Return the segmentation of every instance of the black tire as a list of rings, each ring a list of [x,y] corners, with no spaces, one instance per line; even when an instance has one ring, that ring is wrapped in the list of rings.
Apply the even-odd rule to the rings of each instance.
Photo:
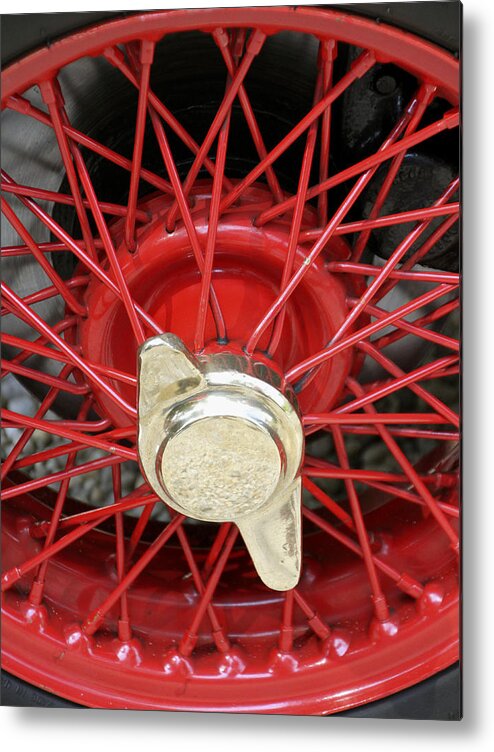
[[[461,671],[458,663],[416,685],[378,701],[343,712],[337,715],[364,718],[385,718],[447,720],[460,720],[462,716]],[[411,32],[458,55],[461,47],[462,4],[457,0],[426,0],[421,2],[357,3],[327,7],[372,18],[379,22],[387,23]],[[99,22],[132,14],[109,12],[51,13],[29,14],[29,25],[24,14],[10,14],[1,17],[1,35],[2,67],[32,51],[49,45],[56,39]],[[1,679],[1,704],[5,706],[27,707],[78,708],[82,707],[27,683],[2,670]]]

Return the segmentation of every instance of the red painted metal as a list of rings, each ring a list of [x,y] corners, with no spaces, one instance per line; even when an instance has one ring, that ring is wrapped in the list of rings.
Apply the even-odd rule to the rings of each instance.
[[[246,352],[251,353],[256,346],[262,334],[273,319],[286,305],[287,301],[312,265],[331,240],[337,227],[342,221],[355,203],[377,171],[377,166],[373,166],[361,175],[349,192],[324,229],[321,235],[311,248],[307,257],[306,264],[300,266],[290,279],[286,281],[280,294],[263,317],[254,331],[247,345]],[[400,137],[407,125],[411,120],[417,107],[418,98],[413,98],[410,104],[380,148],[378,154],[384,151]],[[358,312],[352,311],[347,317],[331,341],[335,340],[339,334],[346,330],[353,322],[357,318]],[[305,198],[309,199],[309,191],[304,190]],[[364,52],[361,57],[362,61],[367,59]],[[358,77],[367,70],[364,66],[364,70],[359,72]],[[337,90],[338,85],[332,88],[333,93]],[[318,111],[318,105],[313,110]],[[359,69],[356,64],[355,70]]]
[[[210,184],[205,180],[196,189],[193,221],[194,230],[183,225],[170,234],[164,229],[161,214],[167,205],[162,198],[148,204],[151,211],[157,206],[156,218],[138,235],[139,255],[129,255],[123,242],[117,252],[127,284],[132,295],[164,331],[175,331],[193,350],[195,346],[196,323],[190,313],[199,309],[202,285],[199,264],[190,249],[190,238],[196,236],[199,249],[207,244],[211,215]],[[255,211],[247,212],[246,205],[237,213],[231,212],[218,222],[214,251],[213,285],[228,324],[228,342],[245,346],[256,321],[273,298],[284,267],[289,228],[283,223],[273,223],[267,228],[254,228]],[[276,364],[285,369],[302,355],[313,351],[330,339],[346,315],[345,290],[338,276],[327,275],[322,261],[313,266],[287,310],[283,337],[275,354]],[[93,279],[88,286],[85,297],[89,314],[80,325],[80,340],[86,363],[105,363],[119,372],[135,374],[135,353],[127,346],[132,333],[122,312],[120,298],[110,295],[106,285]],[[348,353],[336,359],[321,374],[302,398],[302,406],[312,410],[332,403],[340,391],[351,366],[352,358]],[[128,425],[128,419],[111,398],[96,389],[95,394],[101,409],[119,425]],[[126,402],[132,404],[135,399],[135,390],[121,381],[113,385]],[[205,342],[213,342],[218,335],[213,316],[207,316],[205,324]],[[258,187],[248,195],[255,204],[270,195],[267,189]],[[296,262],[299,267],[303,260],[303,250],[298,246]],[[270,341],[270,330],[260,343],[264,350]],[[119,223],[113,227],[114,237],[119,235]],[[249,296],[249,306],[244,305],[246,290]],[[309,211],[304,218],[307,223],[311,215]]]
[[[397,320],[399,320],[430,303],[452,292],[458,285],[446,285],[442,284],[437,286],[431,291],[419,296],[384,316],[377,321],[366,326],[339,342],[329,345],[306,361],[298,364],[286,373],[286,379],[293,381],[306,371],[330,359],[339,353],[358,343]]]
[[[75,143],[86,147],[97,154],[128,171],[132,171],[132,162],[118,153],[88,136],[82,133],[70,125],[63,123],[63,130],[70,139]],[[41,110],[34,106],[21,96],[14,95],[6,100],[6,105],[8,108],[26,115],[33,118],[39,122],[51,127],[51,122],[48,116]],[[171,193],[172,189],[169,183],[148,170],[141,169],[140,174],[141,178],[145,180],[151,185],[165,193]]]
[[[441,206],[396,213],[391,215],[377,217],[372,220],[363,220],[340,224],[334,233],[335,236],[376,229],[387,226],[411,222],[436,216],[442,216],[452,214],[458,214],[459,210],[459,202],[451,202]],[[300,234],[300,240],[309,242],[317,240],[323,232],[323,228],[316,228],[318,229],[305,231]]]
[[[362,160],[354,165],[341,171],[308,191],[307,198],[311,199],[317,197],[323,192],[328,191],[354,177],[379,166],[387,160],[401,153],[404,148],[408,149],[424,142],[436,135],[446,130],[456,128],[459,123],[459,113],[457,109],[453,109],[442,118],[430,125],[423,128],[415,133],[404,138],[397,143],[387,146],[372,156]],[[292,197],[261,213],[256,222],[261,224],[283,214],[295,204],[295,199]]]
[[[289,239],[280,287],[280,292],[284,291],[293,272],[296,251],[299,244],[300,233],[306,202],[306,197],[315,149],[318,131],[318,123],[315,119],[308,128],[305,148],[300,171],[297,193],[297,200],[295,205],[291,222]],[[284,319],[286,312],[286,305],[278,313],[273,329],[267,352],[272,356],[276,350],[282,336]],[[321,41],[318,60],[319,66],[314,95],[314,106],[318,104],[324,95],[323,84],[325,61],[322,54],[323,44]]]
[[[3,211],[23,243],[1,249],[5,258],[30,256],[49,277],[50,285],[24,297],[4,283],[2,316],[19,318],[35,330],[35,341],[8,332],[2,371],[33,379],[48,389],[32,417],[5,410],[3,425],[21,432],[3,466],[3,660],[6,670],[65,697],[91,706],[308,713],[330,713],[395,692],[449,665],[458,656],[458,480],[454,446],[458,439],[458,418],[453,409],[427,389],[428,382],[458,373],[458,340],[430,326],[454,314],[459,300],[439,301],[459,290],[459,274],[414,267],[458,219],[455,180],[433,206],[379,216],[407,150],[458,124],[458,62],[444,52],[399,30],[333,11],[300,7],[224,9],[144,13],[88,29],[14,63],[2,73],[2,105],[53,129],[70,187],[70,195],[22,184],[2,171],[2,187],[57,238],[51,243],[37,243],[7,201]],[[300,585],[284,595],[262,587],[233,525],[220,525],[212,539],[206,526],[189,526],[179,514],[160,524],[151,513],[164,506],[145,484],[122,496],[122,463],[136,461],[135,359],[137,343],[159,331],[174,331],[194,350],[243,349],[296,385],[307,437],[317,429],[332,435],[337,463],[306,454],[302,471],[304,488],[314,504],[304,505],[304,564]],[[321,41],[313,109],[269,152],[248,95],[249,69],[269,36],[283,30],[312,34]],[[377,152],[336,174],[329,175],[331,107],[339,96],[378,61],[399,64],[418,79],[418,91]],[[163,34],[194,29],[213,35],[225,67],[225,95],[202,144],[195,141],[150,87],[153,51]],[[103,55],[138,91],[132,160],[74,128],[66,114],[57,76],[61,68],[84,55]],[[130,172],[128,206],[99,201],[80,146]],[[226,175],[233,102],[238,98],[260,160],[241,181]],[[382,267],[359,262],[372,229],[409,222],[418,222]],[[71,478],[101,471],[112,473],[112,503],[95,509],[70,497]],[[386,348],[410,334],[447,351],[406,373]],[[348,439],[378,437],[394,460],[396,471],[353,464]],[[276,159],[298,138],[306,140],[296,196],[284,195],[276,171]],[[342,221],[384,161],[391,161],[369,217]],[[37,203],[40,199],[75,207],[83,237],[75,239]],[[154,132],[168,180],[141,166],[147,118]],[[83,395],[77,420],[47,419],[48,410],[64,392]],[[182,184],[164,124],[190,149],[194,162]],[[364,50],[348,73],[336,81],[333,65],[338,46],[349,42]],[[429,412],[380,408],[380,400],[405,390],[420,398]],[[61,280],[47,254],[70,250],[79,262],[72,280]],[[32,306],[60,295],[66,304],[64,318],[51,325]],[[414,467],[400,441],[428,441],[436,448]],[[384,307],[383,295],[405,282],[417,291],[391,311]],[[37,430],[63,438],[68,443],[39,451],[25,451]],[[452,107],[440,120],[423,126],[422,117],[434,97],[446,99]],[[358,382],[364,357],[376,361],[385,375],[365,385]],[[332,215],[327,191],[355,177],[355,183]],[[33,465],[63,456],[63,470],[23,476]],[[33,105],[23,96],[32,84],[40,85],[48,113]],[[405,254],[438,216],[443,220],[407,261]],[[30,366],[30,356],[61,365],[57,375]],[[317,186],[308,186],[318,137],[320,142]],[[96,448],[104,456],[81,462],[80,451]],[[317,483],[338,482],[346,493],[339,496]],[[197,179],[203,167],[212,179]],[[352,250],[347,238],[358,232]],[[126,514],[141,509],[135,521]]]
[[[368,216],[369,220],[373,220],[379,215],[394,182],[397,176],[401,165],[406,154],[406,150],[402,150],[392,159],[382,184]],[[417,95],[417,104],[404,132],[404,137],[410,135],[415,131],[435,93],[437,87],[427,84],[422,86]],[[352,256],[352,260],[360,260],[370,236],[369,230],[362,231],[354,245]]]

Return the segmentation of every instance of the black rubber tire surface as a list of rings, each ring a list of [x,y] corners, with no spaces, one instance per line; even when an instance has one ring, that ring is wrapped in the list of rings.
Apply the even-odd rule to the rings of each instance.
[[[337,714],[341,716],[367,718],[378,718],[446,720],[460,720],[462,716],[461,671],[458,663],[416,685],[378,701]],[[378,22],[388,23],[416,34],[458,55],[461,48],[462,3],[458,0],[426,0],[414,2],[372,3],[354,3],[327,7],[373,18]],[[2,67],[27,53],[44,46],[48,46],[55,40],[79,29],[107,20],[133,14],[108,12],[17,14],[1,15],[1,37]],[[5,706],[25,707],[78,708],[82,707],[27,683],[2,670],[1,679],[1,704]]]

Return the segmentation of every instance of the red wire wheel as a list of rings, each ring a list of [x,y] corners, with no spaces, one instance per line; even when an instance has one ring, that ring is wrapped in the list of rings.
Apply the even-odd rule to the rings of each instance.
[[[32,393],[33,409],[3,409],[6,451],[3,468],[3,667],[21,679],[75,702],[94,707],[313,714],[328,714],[381,698],[427,678],[458,660],[458,299],[459,269],[444,260],[456,236],[459,209],[457,168],[438,154],[457,149],[459,70],[455,57],[404,31],[338,12],[301,7],[190,10],[146,13],[104,23],[66,37],[9,65],[2,74],[3,116],[16,157],[3,163],[3,377],[16,378]],[[169,512],[139,474],[136,444],[136,349],[146,338],[164,331],[176,334],[195,352],[238,349],[271,363],[296,389],[306,434],[303,480],[303,563],[300,584],[285,593],[263,586],[234,525],[195,522]],[[312,50],[308,107],[287,105],[295,120],[271,128],[257,103],[260,81],[291,81],[292,69],[258,75],[278,39],[298,40]],[[192,133],[180,87],[159,87],[162,50],[178,39],[180,50],[204,44],[215,61],[211,89],[219,92],[214,108],[203,106],[203,125]],[[364,83],[381,97],[392,97],[397,79],[407,82],[381,129],[352,146],[359,120],[334,135]],[[110,72],[113,84],[82,99],[80,65]],[[33,156],[55,160],[59,170],[34,183]],[[22,136],[25,122],[50,141],[50,148]],[[112,124],[106,142],[94,135],[107,117]],[[120,106],[109,113],[105,103],[118,89]],[[278,102],[275,84],[263,96]],[[91,110],[92,128],[80,125]]]

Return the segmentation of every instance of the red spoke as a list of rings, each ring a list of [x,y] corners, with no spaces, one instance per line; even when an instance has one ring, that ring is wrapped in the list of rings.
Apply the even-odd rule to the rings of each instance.
[[[79,176],[89,203],[113,274],[137,342],[140,345],[146,338],[143,327],[137,312],[137,306],[131,295],[118,259],[114,245],[95,192],[87,167],[78,147],[72,143],[72,152]],[[133,199],[131,195],[129,199],[126,228],[127,231],[129,218],[132,218],[132,229],[135,225],[135,206],[130,204]],[[140,158],[137,164],[133,165],[133,170],[131,174],[131,194],[132,194],[133,179],[139,182]],[[68,117],[63,109],[60,114],[60,119],[68,124]]]
[[[441,425],[450,424],[450,421],[436,413],[379,413],[374,420],[370,420],[367,415],[359,414],[344,414],[336,412],[312,414],[303,416],[303,424],[311,426],[314,425],[365,425],[377,422],[385,424],[406,425]]]
[[[2,212],[13,228],[28,247],[31,253],[64,300],[68,307],[75,313],[84,316],[86,312],[85,307],[76,299],[71,291],[57,273],[44,254],[40,253],[36,243],[30,234],[15,213],[7,201],[2,200]]]
[[[136,245],[135,228],[139,182],[145,129],[151,67],[154,55],[155,43],[144,39],[140,44],[139,57],[140,68],[139,89],[135,131],[129,194],[125,227],[125,238],[128,250],[134,252]]]
[[[387,428],[390,435],[399,437],[408,438],[432,440],[439,440],[455,442],[459,441],[460,436],[460,432],[423,429],[401,428]],[[342,425],[341,429],[344,433],[348,433],[356,435],[378,435],[377,429],[367,426],[348,426]]]
[[[322,193],[329,190],[366,171],[378,167],[387,160],[392,158],[405,149],[409,150],[413,147],[446,130],[456,128],[459,123],[459,110],[455,108],[446,113],[442,118],[395,143],[387,147],[345,169],[309,190],[307,196],[308,201],[317,197]],[[262,212],[257,219],[257,224],[262,225],[278,216],[282,215],[292,208],[296,201],[296,197],[290,197],[284,201]]]
[[[86,248],[92,257],[96,258],[96,251],[93,245],[93,238],[86,210],[83,203],[73,158],[67,136],[63,129],[63,118],[61,114],[64,110],[64,100],[59,83],[55,80],[48,80],[40,82],[39,86],[42,97],[48,109],[69,184],[74,201],[76,211]]]
[[[429,237],[408,259],[403,262],[401,269],[405,272],[412,268],[423,259],[426,255],[433,247],[449,230],[459,219],[459,215],[454,215],[444,220]],[[390,291],[395,287],[397,281],[389,280],[380,290],[377,299],[380,300]],[[459,185],[458,179],[454,182]]]
[[[221,213],[238,200],[248,187],[262,175],[268,167],[282,155],[339,96],[350,87],[353,82],[364,75],[376,63],[372,52],[368,51],[363,53],[355,62],[349,71],[331,89],[326,96],[322,98],[316,106],[312,108],[306,116],[269,152],[267,156],[240,181],[223,199],[220,209]],[[276,206],[282,206],[283,202]],[[259,224],[262,215],[259,216]]]
[[[456,223],[459,219],[459,214],[445,219],[418,249],[402,264],[401,269],[405,273],[419,263],[427,254]],[[389,279],[381,288],[376,300],[382,300],[397,284],[396,280]]]
[[[22,298],[23,301],[26,305],[31,306],[35,304],[58,296],[60,291],[54,286],[49,286]],[[88,277],[85,275],[82,276],[74,277],[65,283],[68,289],[81,288],[85,288],[88,283]],[[0,308],[0,316],[10,315],[12,313],[6,308]],[[73,318],[74,322],[78,320],[75,316]],[[86,313],[85,308],[83,313]]]
[[[105,158],[109,161],[117,165],[130,172],[132,169],[132,164],[131,160],[126,158],[94,139],[84,134],[67,123],[63,123],[63,127],[64,133],[74,142]],[[6,107],[30,117],[47,126],[53,128],[50,118],[41,110],[33,105],[22,97],[17,95],[8,98]],[[165,180],[154,173],[146,169],[141,169],[141,178],[154,187],[167,194],[172,193],[171,185]]]
[[[376,424],[377,429],[383,441],[412,484],[450,540],[455,551],[458,552],[459,546],[458,535],[451,525],[448,519],[438,506],[436,501],[423,481],[413,466],[404,454],[394,439],[387,432],[386,428],[381,424]],[[353,379],[349,379],[349,386],[358,398],[362,394],[362,390],[359,384]],[[369,415],[374,415],[376,411],[372,405],[367,405],[363,408]]]
[[[259,30],[255,30],[249,38],[244,55],[233,77],[205,138],[195,158],[184,183],[184,195],[188,196],[207,155],[227,116],[230,111],[234,101],[255,57],[259,54],[266,38],[265,34]],[[167,227],[170,232],[174,228],[178,206],[176,200],[169,212],[167,219]]]
[[[12,467],[13,470],[19,470],[39,463],[46,462],[52,459],[66,455],[72,451],[79,451],[87,448],[86,442],[68,442],[54,447],[27,455],[27,456],[17,460]],[[80,429],[85,430],[87,423],[80,424],[76,421],[71,422]],[[18,427],[11,423],[5,422],[8,427]],[[106,420],[106,427],[109,423]]]
[[[48,529],[44,543],[44,548],[47,549],[54,542],[70,483],[70,479],[64,479],[61,483],[53,509]],[[43,595],[45,583],[46,573],[49,561],[48,558],[40,564],[35,573],[29,596],[29,602],[37,606],[41,603]],[[86,418],[91,405],[91,399],[86,399],[79,411],[78,417],[82,420]],[[66,461],[65,470],[69,470],[73,468],[77,456],[77,452],[71,452],[68,456]]]
[[[24,366],[16,364],[8,360],[2,359],[0,362],[0,366],[3,372],[2,377],[7,373],[13,373],[42,384],[57,388],[60,391],[72,394],[80,395],[87,394],[89,390],[88,385],[78,385],[67,380]]]
[[[124,534],[123,517],[121,512],[115,513],[115,533],[116,565],[118,582],[121,583],[125,573],[125,541]],[[118,637],[122,642],[126,642],[130,641],[132,635],[130,626],[127,595],[125,590],[120,597],[120,612],[118,622]],[[121,467],[112,466],[112,480],[114,504],[121,496]]]
[[[245,39],[246,30],[239,30],[231,51],[227,33],[223,29],[219,29],[212,33],[222,55],[230,77],[233,78],[238,67],[243,50]],[[255,114],[244,86],[243,83],[239,88],[238,94],[240,103],[255,146],[260,160],[263,160],[267,155],[267,151],[257,121]],[[272,167],[268,166],[266,170],[266,179],[276,201],[280,202],[283,198],[283,193],[275,173]],[[233,188],[230,184],[229,189]]]
[[[323,460],[306,455],[306,463],[302,470],[302,474],[311,477],[330,478],[343,480],[350,479],[366,483],[371,482],[398,483],[410,483],[407,474],[393,473],[383,471],[367,470],[363,470],[352,468],[347,470]],[[457,473],[448,473],[438,472],[433,475],[421,474],[420,479],[424,484],[432,486],[436,488],[449,488],[456,487],[458,478]],[[374,417],[379,418],[378,414],[363,416],[369,418]],[[375,426],[380,425],[380,421],[376,421]]]
[[[450,202],[438,207],[430,207],[400,212],[393,214],[380,216],[372,220],[364,219],[341,224],[335,229],[334,235],[338,236],[375,229],[380,229],[384,227],[410,223],[431,218],[452,215],[457,215],[459,212],[459,202]],[[300,240],[302,243],[307,242],[313,242],[318,240],[324,230],[324,226],[315,229],[305,230],[300,233]],[[344,271],[339,268],[341,263],[349,264],[348,269],[352,266],[352,262],[329,262],[333,267],[334,271]],[[359,273],[360,264],[353,264],[356,273]],[[322,196],[327,194],[319,194]]]
[[[139,575],[146,567],[152,559],[172,536],[183,522],[184,518],[182,514],[177,514],[174,518],[163,530],[140,558],[128,571],[118,585],[108,596],[102,604],[89,615],[83,626],[83,630],[87,635],[91,635],[95,633],[101,624],[105,616]]]
[[[389,194],[391,188],[395,181],[406,154],[406,149],[397,154],[392,160],[383,181],[368,217],[371,220],[375,219],[379,214]],[[436,92],[436,87],[430,84],[423,84],[418,94],[418,105],[412,118],[405,129],[404,136],[405,137],[415,132],[428,106],[434,97]],[[351,257],[353,261],[359,261],[366,246],[370,235],[370,230],[365,230],[359,234],[354,246]]]
[[[296,252],[299,242],[299,238],[306,202],[306,197],[315,149],[318,129],[318,119],[309,126],[299,177],[297,192],[297,200],[295,205],[290,228],[289,241],[284,264],[280,289],[280,294],[284,291],[292,275]],[[286,308],[283,307],[276,318],[267,351],[268,355],[272,356],[280,343],[285,316]],[[314,97],[314,107],[320,101],[323,94],[323,71],[322,42],[319,53],[319,64],[320,68],[316,82]]]
[[[4,345],[9,345],[19,349],[29,357],[34,354],[40,355],[48,359],[63,363],[71,363],[70,357],[62,353],[32,341],[22,339],[13,335],[3,334],[2,339]],[[133,386],[137,386],[137,378],[125,372],[86,360],[86,363],[95,371],[122,382]]]
[[[437,371],[433,370],[429,373],[425,373],[421,379],[421,381],[437,381],[438,379],[453,375],[458,375],[460,370],[459,363],[459,359],[455,357],[455,365],[442,368],[439,367]],[[369,382],[362,385],[364,392],[369,393],[382,386],[388,385],[394,382],[394,377],[384,376],[373,381]]]
[[[232,523],[227,522],[221,524],[218,529],[216,536],[206,558],[202,572],[202,577],[205,579],[209,578],[213,567],[216,562],[230,531],[232,527]]]
[[[330,634],[330,630],[324,623],[321,618],[297,589],[293,589],[294,600],[303,612],[309,625],[316,636],[323,640],[329,639]]]
[[[402,498],[422,507],[426,507],[427,506],[424,500],[419,496],[401,488],[383,483],[367,481],[363,481],[368,486],[392,495],[394,497]],[[446,514],[452,517],[459,518],[459,508],[451,504],[439,501],[436,501],[438,508]],[[388,432],[391,436],[391,433],[388,428]]]
[[[185,631],[179,646],[179,651],[182,655],[187,656],[191,654],[197,641],[198,635],[198,630],[206,611],[212,600],[217,585],[225,567],[238,534],[238,528],[234,526],[230,531],[227,537],[221,553],[204,588],[190,627]]]
[[[65,517],[59,522],[59,529],[63,529],[80,526],[96,520],[108,519],[108,515],[112,516],[118,514],[144,506],[145,507],[153,506],[156,502],[157,497],[154,493],[146,495],[148,488],[145,483],[136,490],[117,500],[112,504],[101,508],[97,508]],[[35,523],[30,530],[32,536],[37,538],[45,536],[49,525],[48,521],[44,520]]]
[[[371,559],[376,568],[393,580],[399,589],[416,599],[422,595],[423,591],[422,585],[414,578],[406,573],[401,573],[378,557],[371,554]],[[327,533],[333,538],[362,558],[364,558],[364,550],[348,536],[312,511],[304,507],[303,512],[304,517],[309,520],[318,527]]]
[[[428,219],[418,224],[401,242],[386,261],[379,273],[367,288],[357,304],[355,305],[331,340],[331,344],[338,342],[358,318],[366,306],[375,296],[377,292],[384,284],[388,278],[390,273],[403,258],[416,241],[430,226],[432,220]],[[434,205],[439,206],[447,202],[452,195],[457,190],[459,181],[457,178],[448,187]]]
[[[50,426],[49,431],[52,432],[52,425],[58,426],[61,430],[74,431],[80,430],[85,431],[89,434],[103,431],[108,431],[102,435],[108,438],[121,439],[131,437],[135,444],[135,435],[136,431],[135,427],[129,427],[106,430],[112,425],[108,419],[103,419],[96,421],[61,420],[57,421],[44,421]],[[86,442],[76,442],[58,445],[49,449],[34,453],[17,461],[13,469],[17,469],[41,462],[60,456],[73,449],[87,448]],[[10,428],[14,427],[18,428],[16,421],[4,420],[5,426]]]
[[[432,311],[418,318],[414,319],[413,325],[422,329],[427,326],[450,314],[458,308],[460,304],[459,298],[455,297],[454,299],[436,308]],[[398,340],[406,336],[406,331],[400,330],[383,335],[373,340],[373,345],[381,350]]]
[[[2,579],[2,592],[8,589],[24,576],[44,562],[83,536],[93,528],[108,517],[104,517],[87,524],[78,527],[18,566],[15,566],[3,574]]]
[[[57,425],[70,430],[81,430],[88,433],[97,433],[103,431],[105,431],[112,425],[109,419],[105,418],[92,421],[82,421],[66,419],[61,419],[57,421]],[[135,425],[113,429],[104,434],[106,437],[110,436],[114,438],[126,438],[130,436],[135,437],[136,429]]]
[[[294,595],[293,589],[287,591],[284,598],[283,607],[282,619],[280,627],[279,646],[280,651],[285,652],[290,652],[293,645],[293,617]]]
[[[408,373],[403,372],[396,364],[368,343],[360,343],[359,348],[369,355],[393,375],[394,379],[390,382],[368,393],[363,393],[362,397],[352,400],[336,410],[338,414],[348,414],[401,389],[407,387],[420,397],[448,422],[452,425],[459,427],[459,416],[437,398],[415,382],[420,381],[424,375],[434,374],[451,364],[457,362],[456,356],[448,356],[424,365]]]
[[[74,328],[78,321],[77,317],[71,315],[70,317],[63,319],[53,326],[53,331],[59,334],[69,331]],[[13,362],[19,364],[24,362],[30,358],[32,354],[30,349],[24,349],[10,360]],[[34,348],[43,347],[47,344],[47,338],[40,336],[33,341]],[[18,339],[12,335],[2,334],[2,343],[7,344],[11,341],[13,342]],[[5,313],[15,315],[16,313],[7,309]],[[68,358],[63,361],[68,363]]]
[[[148,98],[149,104],[158,114],[163,121],[171,128],[182,141],[194,154],[198,153],[200,147],[170,111],[150,88]],[[128,66],[122,53],[118,48],[107,48],[104,53],[104,57],[128,79],[132,85],[138,88],[139,86],[137,77]],[[214,176],[215,168],[214,163],[207,156],[204,161],[205,168]],[[225,177],[225,185],[231,188],[231,183]],[[170,187],[168,192],[172,192]],[[143,176],[143,172],[141,172],[141,177]]]
[[[338,518],[342,522],[348,527],[354,531],[355,527],[351,517],[345,510],[317,485],[307,477],[303,477],[303,485],[311,494],[318,501]]]
[[[246,346],[246,353],[252,354],[262,334],[278,314],[286,305],[289,298],[310,269],[333,235],[335,230],[361,194],[377,170],[376,166],[360,176],[334,214],[318,240],[309,251],[304,261],[286,284],[283,290],[271,305],[255,329]],[[414,99],[382,145],[379,151],[384,150],[389,144],[394,142],[400,135],[412,116],[416,105],[416,99]],[[309,199],[309,193],[305,192],[305,199]]]
[[[120,299],[122,299],[122,294],[119,288],[107,274],[103,269],[100,264],[95,262],[52,217],[37,204],[33,200],[26,197],[19,196],[19,200],[56,236],[66,245],[67,249],[74,253],[79,260]],[[161,329],[151,317],[136,303],[135,308],[139,315],[155,333],[161,333]],[[3,169],[1,172],[3,180],[13,185],[17,185]],[[92,189],[92,185],[88,176],[87,186],[90,192]],[[83,168],[83,174],[85,174],[85,168],[81,157],[81,162],[79,166]],[[102,229],[106,227],[101,214],[101,223]],[[94,199],[97,214],[98,208],[96,199]],[[107,244],[110,254],[113,247]],[[121,273],[120,267],[117,262],[118,269]]]
[[[385,356],[370,343],[360,343],[359,348],[369,355],[387,370],[395,378],[394,385],[400,384],[400,388],[406,386],[437,412],[444,417],[454,426],[459,427],[459,416],[439,399],[415,382],[428,378],[434,378],[451,364],[457,364],[458,360],[454,357],[446,357],[427,364],[407,374],[390,359]],[[376,401],[375,396],[380,390],[376,390],[370,395],[365,395],[360,405],[361,407],[364,403]],[[395,390],[390,387],[383,386],[381,394],[388,394]],[[348,409],[354,409],[357,401],[351,403],[354,407]],[[347,404],[340,411],[346,411]],[[369,396],[373,397],[368,401]]]
[[[319,180],[320,184],[328,178],[329,170],[330,142],[331,120],[331,105],[329,105],[322,114],[321,123],[320,153]],[[331,89],[333,80],[333,69],[334,61],[337,55],[337,46],[335,40],[330,40],[321,42],[321,51],[323,75],[323,90],[324,96],[328,95]],[[318,199],[318,220],[320,225],[324,227],[328,221],[328,208],[327,193],[321,193]]]
[[[5,246],[0,249],[0,256],[3,258],[31,255],[31,251],[29,247],[25,245],[16,245],[14,246]],[[55,242],[37,243],[38,250],[42,253],[65,252],[69,250],[65,243]],[[102,248],[102,244],[100,240],[95,238],[94,243],[96,248]],[[84,242],[78,239],[76,243],[84,250]],[[66,283],[69,287],[72,280],[69,280]]]
[[[196,321],[196,327],[194,341],[195,350],[199,352],[204,348],[207,311],[212,291],[212,275],[219,216],[219,206],[221,198],[222,183],[225,167],[231,113],[229,112],[221,128],[218,140],[216,159],[216,170],[213,182],[206,246],[204,261],[204,269],[202,275],[200,296]]]
[[[137,521],[129,541],[128,548],[128,558],[131,560],[141,540],[146,527],[156,506],[161,505],[161,500],[156,499],[154,503],[146,506],[142,511]]]
[[[42,319],[21,300],[6,284],[2,282],[1,287],[2,293],[7,304],[13,307],[19,316],[41,333],[68,356],[71,363],[77,366],[90,380],[98,386],[117,404],[128,414],[135,418],[136,416],[136,409],[132,407],[124,400],[90,367],[84,359],[80,357],[76,351],[70,346]]]
[[[151,120],[162,156],[175,193],[176,198],[197,265],[201,273],[204,274],[204,257],[198,234],[187,202],[172,153],[163,127],[155,110],[150,105],[149,110]],[[214,288],[211,287],[211,308],[215,322],[218,339],[226,340],[226,331],[225,324]]]
[[[75,206],[75,199],[70,195],[35,187],[18,184],[14,185],[5,183],[1,183],[1,191],[17,195],[21,195],[40,200],[48,201],[64,205]],[[121,217],[126,216],[127,210],[125,206],[108,202],[100,202],[100,206],[103,213]],[[140,222],[147,222],[150,218],[147,212],[138,209],[136,212],[136,220]],[[83,208],[91,208],[88,199],[82,199]],[[96,239],[92,237],[92,245],[94,245]]]
[[[385,622],[389,617],[389,609],[386,599],[382,590],[370,544],[367,529],[364,520],[358,496],[352,478],[345,478],[344,482],[358,538],[372,593],[372,599],[377,619]],[[338,426],[334,425],[332,429],[335,447],[339,463],[342,469],[348,471],[350,467],[343,436]]]
[[[432,290],[399,307],[381,319],[365,326],[338,342],[330,345],[312,356],[292,367],[285,375],[288,381],[295,381],[307,371],[324,362],[339,353],[363,340],[368,338],[373,334],[398,320],[423,307],[454,290],[454,286],[446,285],[439,285]]]
[[[199,596],[203,597],[205,592],[205,587],[185,531],[184,526],[180,526],[177,530],[177,534],[196,587]],[[229,650],[230,644],[217,616],[212,602],[208,602],[206,612],[211,623],[212,635],[218,650],[221,652],[225,652]]]
[[[16,443],[2,463],[1,472],[1,479],[4,480],[14,464],[16,460],[30,439],[34,432],[34,427],[28,427],[23,430],[21,435]],[[43,418],[53,404],[59,393],[58,388],[51,388],[42,401],[34,416],[37,420]],[[61,377],[66,377],[71,373],[72,367],[65,367],[61,372]]]
[[[47,432],[78,443],[84,443],[89,446],[117,455],[123,459],[137,460],[137,454],[135,449],[122,446],[113,441],[108,441],[97,436],[87,435],[64,427],[60,425],[60,421],[49,421],[31,417],[6,409],[2,409],[2,413],[3,419],[13,425],[34,427],[34,429]],[[114,432],[110,432],[110,437],[121,434],[126,435],[134,428],[130,429],[118,429]]]
[[[350,529],[354,530],[353,520],[342,507],[312,481],[307,477],[303,477],[303,485],[312,495],[316,499]],[[366,480],[361,481],[370,487],[384,492],[392,496],[404,499],[422,507],[426,506],[425,502],[421,497],[406,490],[390,484]],[[459,508],[450,504],[438,501],[436,502],[438,506],[445,514],[458,518],[459,516]],[[376,427],[374,435],[380,435]],[[390,429],[386,429],[389,435],[393,434]],[[340,430],[345,431],[344,426]],[[370,433],[367,429],[365,433]]]
[[[219,207],[221,199],[231,119],[231,111],[229,111],[223,123],[219,132],[215,162],[215,174],[213,180],[206,245],[199,303],[198,308],[194,341],[195,351],[200,352],[204,348],[207,311],[212,292],[212,275],[217,233],[219,221]],[[217,42],[223,51],[223,41],[227,42],[227,54],[232,61],[231,72],[228,77],[225,95],[227,95],[238,66],[238,62],[243,50],[245,34],[235,36],[234,47],[236,64],[234,69],[231,55],[228,45],[228,37],[221,31],[217,31]]]
[[[35,490],[41,488],[54,484],[60,481],[96,471],[126,461],[120,456],[105,457],[82,464],[68,470],[64,470],[50,474],[51,475],[38,478],[14,485],[3,491],[3,496],[4,500],[26,494],[30,493]]]
[[[415,281],[416,282],[429,282],[439,284],[449,284],[458,285],[460,281],[459,273],[439,271],[418,271],[420,270],[406,271],[401,267],[393,270],[389,274],[390,279]],[[379,275],[383,267],[343,261],[344,262],[328,262],[327,267],[329,272],[337,272],[346,273],[354,275],[375,277]],[[356,298],[351,300],[353,305],[360,300]]]
[[[329,639],[330,631],[321,618],[300,593],[297,589],[293,589],[286,591],[283,606],[283,611],[280,629],[279,647],[281,651],[286,652],[292,650],[294,632],[293,625],[293,616],[294,604],[296,603],[304,614],[310,627],[316,636],[323,640]]]

